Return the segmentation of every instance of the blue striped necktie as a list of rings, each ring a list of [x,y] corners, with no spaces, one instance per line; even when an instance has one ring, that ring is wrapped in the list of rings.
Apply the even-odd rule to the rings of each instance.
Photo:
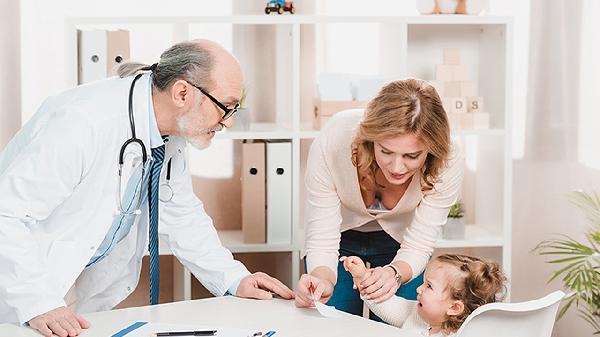
[[[163,164],[165,153],[165,145],[150,149],[154,160],[151,167],[148,191],[149,219],[149,244],[148,248],[149,252],[150,278],[150,305],[158,304],[159,282],[159,265],[158,242],[159,205],[159,189],[160,175]]]

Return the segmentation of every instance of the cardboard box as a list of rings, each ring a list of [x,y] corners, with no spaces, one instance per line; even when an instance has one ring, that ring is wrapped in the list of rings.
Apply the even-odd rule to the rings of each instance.
[[[326,116],[330,117],[336,114],[337,112],[349,109],[361,108],[365,108],[368,102],[369,101],[323,101],[317,98],[313,100],[314,108],[313,116]]]

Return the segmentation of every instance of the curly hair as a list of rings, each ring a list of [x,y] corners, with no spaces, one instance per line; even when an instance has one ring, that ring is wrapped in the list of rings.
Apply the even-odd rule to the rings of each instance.
[[[438,179],[439,175],[449,156],[450,148],[450,131],[447,116],[438,94],[430,84],[422,80],[409,78],[388,83],[382,88],[376,97],[369,102],[365,111],[365,116],[358,128],[357,134],[352,144],[352,163],[358,170],[360,188],[364,191],[372,190],[376,186],[375,179],[375,174],[378,168],[374,151],[374,142],[409,133],[415,134],[425,146],[428,153],[422,169],[422,178],[421,185],[423,191],[431,191]]]
[[[471,256],[456,254],[444,254],[435,258],[434,261],[447,264],[456,267],[457,271],[455,278],[449,282],[447,290],[452,299],[461,301],[464,305],[464,311],[456,316],[448,316],[441,328],[446,333],[453,333],[457,331],[469,315],[477,308],[485,304],[501,301],[505,290],[506,277],[497,263],[492,261]]]

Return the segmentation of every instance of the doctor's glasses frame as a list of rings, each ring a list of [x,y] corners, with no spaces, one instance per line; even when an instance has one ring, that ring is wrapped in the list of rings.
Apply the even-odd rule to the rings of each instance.
[[[222,117],[222,121],[226,120],[232,116],[238,111],[240,107],[240,102],[236,103],[234,107],[233,108],[229,108],[207,92],[207,91],[200,87],[192,83],[188,82],[191,85],[199,90],[206,96],[221,109],[224,113]]]

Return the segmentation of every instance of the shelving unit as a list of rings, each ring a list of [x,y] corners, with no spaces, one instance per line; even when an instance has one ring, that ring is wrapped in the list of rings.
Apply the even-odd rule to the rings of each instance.
[[[214,144],[228,149],[217,156],[211,152],[211,160],[232,164],[231,176],[212,180],[205,176],[194,184],[209,213],[215,220],[222,243],[234,253],[261,253],[284,252],[290,254],[288,285],[293,287],[299,278],[301,250],[303,246],[303,202],[305,194],[303,183],[306,155],[311,142],[320,132],[311,128],[312,102],[315,90],[316,56],[326,52],[314,37],[331,26],[374,25],[379,29],[380,51],[360,50],[379,54],[379,74],[395,78],[412,77],[432,79],[434,65],[441,63],[442,48],[447,47],[461,48],[470,76],[477,81],[491,118],[491,128],[487,130],[454,130],[452,138],[462,145],[467,163],[464,196],[468,224],[464,240],[440,240],[435,247],[446,249],[491,249],[493,256],[500,260],[510,280],[511,257],[512,165],[510,137],[511,133],[510,111],[512,36],[512,21],[508,17],[444,15],[405,17],[397,16],[359,17],[313,16],[293,15],[271,16],[262,15],[252,16],[236,16],[120,17],[70,17],[66,23],[67,41],[71,41],[67,54],[67,64],[77,65],[76,29],[81,28],[116,28],[131,29],[133,38],[144,38],[143,33],[136,33],[136,29],[157,26],[170,29],[161,35],[172,37],[166,46],[178,41],[200,37],[216,40],[228,47],[239,59],[246,77],[245,82],[250,89],[248,103],[253,119],[249,131],[224,131],[215,136]],[[284,139],[292,142],[292,243],[288,245],[247,244],[242,241],[239,199],[240,144],[243,139]],[[187,269],[177,268],[175,274],[176,299],[191,299],[191,277]],[[209,191],[224,186],[231,189],[229,209],[224,210],[209,201],[210,197],[201,195],[206,183]],[[77,70],[74,65],[70,70],[72,83],[76,84]],[[168,247],[161,247],[161,254],[169,254]],[[141,61],[154,62],[159,56],[154,54],[152,59]],[[203,156],[196,151],[190,156]],[[136,52],[132,49],[132,58],[136,59]]]

